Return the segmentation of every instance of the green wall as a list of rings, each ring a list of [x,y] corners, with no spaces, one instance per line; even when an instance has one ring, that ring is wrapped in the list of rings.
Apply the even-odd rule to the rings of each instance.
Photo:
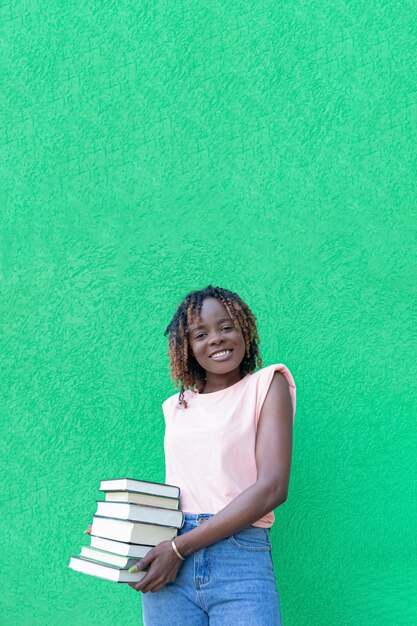
[[[90,542],[83,533],[95,509],[100,479],[125,476],[164,481],[162,401],[176,391],[169,375],[165,329],[184,294],[212,283],[238,292],[257,315],[264,365],[283,361],[292,371],[298,390],[290,493],[272,528],[273,552],[285,626],[411,626],[417,623],[415,368],[416,322],[411,306],[417,292],[415,206],[416,184],[416,35],[414,2],[280,2],[243,3],[127,2],[27,1],[0,6],[3,62],[1,141],[1,204],[2,420],[1,626],[110,626],[141,623],[139,592],[67,570],[68,558]]]

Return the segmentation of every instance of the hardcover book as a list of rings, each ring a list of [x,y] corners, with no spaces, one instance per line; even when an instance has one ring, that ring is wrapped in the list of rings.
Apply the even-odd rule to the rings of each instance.
[[[175,510],[178,510],[180,506],[180,500],[177,498],[172,498],[164,496],[156,496],[140,492],[124,491],[105,491],[105,501],[131,502],[132,503],[158,507]]]
[[[95,562],[80,556],[71,556],[68,567],[73,570],[86,574],[115,582],[123,583],[134,582],[138,582],[146,575],[146,571],[142,571],[134,573],[130,573],[127,569],[117,567],[98,563]]]
[[[184,518],[182,511],[179,511],[124,502],[97,501],[97,506],[96,515],[99,516],[122,519],[139,522],[146,522],[152,524],[156,524],[180,528],[183,526]]]
[[[142,558],[151,550],[153,546],[143,545],[113,540],[91,535],[90,538],[90,546],[97,549],[119,555],[131,557]]]
[[[87,546],[83,546],[81,550],[80,557],[84,557],[89,560],[96,561],[104,564],[116,566],[125,569],[129,569],[133,565],[137,563],[140,559],[136,557],[123,556],[116,554],[100,550]]]
[[[142,522],[134,522],[126,520],[105,517],[101,517],[94,515],[91,530],[91,535],[97,535],[97,536],[118,541],[154,546],[163,541],[174,539],[177,535],[177,528],[162,525],[158,525]]]
[[[179,498],[180,494],[180,490],[179,487],[163,483],[159,483],[128,478],[118,478],[120,479],[102,480],[99,489],[101,491],[128,491],[145,493],[157,496],[164,496],[174,498]]]

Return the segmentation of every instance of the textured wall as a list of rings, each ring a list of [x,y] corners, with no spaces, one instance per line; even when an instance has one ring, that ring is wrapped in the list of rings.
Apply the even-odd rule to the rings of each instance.
[[[2,569],[1,626],[110,626],[140,622],[140,593],[67,570],[68,559],[89,541],[82,533],[94,512],[100,479],[126,475],[164,481],[162,400],[176,391],[169,377],[165,329],[184,294],[212,282],[241,293],[258,318],[264,364],[286,362],[299,388],[289,500],[277,510],[272,535],[277,577],[285,626],[410,626],[416,624],[417,557],[416,553],[415,320],[412,328],[411,303],[416,294],[415,237],[416,105],[415,61],[416,53],[415,2],[280,2],[243,3],[127,2],[3,2],[0,10],[4,63],[1,179],[2,445],[4,522],[1,533]]]

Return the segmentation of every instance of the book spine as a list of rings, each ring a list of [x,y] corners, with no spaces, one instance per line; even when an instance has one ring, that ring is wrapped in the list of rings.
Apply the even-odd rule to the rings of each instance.
[[[95,514],[94,513],[93,518],[104,519],[110,519],[119,522],[123,524],[131,524],[139,526],[143,524],[145,525],[154,526],[158,526],[162,527],[171,528],[174,530],[177,530],[177,527],[176,527],[169,525],[157,523],[139,521],[117,518],[100,515]]]
[[[120,505],[127,515],[134,515],[135,511],[139,511],[142,507],[146,509],[152,509],[157,514],[161,511],[165,511],[161,514],[165,518],[170,518],[172,513],[180,514],[180,519],[178,524],[162,523],[159,525],[174,526],[178,528],[182,528],[184,521],[184,514],[182,511],[170,509],[166,509],[162,507],[156,507],[152,505],[147,505],[134,503],[102,501],[96,501],[97,505],[97,511],[102,508],[104,514],[106,510],[111,508],[116,505]],[[145,521],[130,517],[123,517],[121,518],[117,518],[125,521],[140,522],[146,523]],[[170,513],[165,513],[167,510]],[[157,523],[155,522],[147,522],[150,523]],[[107,517],[105,514],[102,516]]]

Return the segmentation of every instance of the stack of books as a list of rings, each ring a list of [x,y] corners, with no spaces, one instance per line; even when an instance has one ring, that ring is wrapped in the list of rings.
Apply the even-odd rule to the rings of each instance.
[[[137,582],[145,576],[146,570],[130,574],[129,568],[140,560],[158,543],[175,538],[184,521],[184,514],[179,510],[180,502],[180,490],[177,486],[127,478],[100,481],[99,491],[105,492],[105,500],[97,501],[97,509],[93,517],[90,535],[90,546],[83,546],[79,555],[70,557],[69,568],[82,573],[121,583]]]

